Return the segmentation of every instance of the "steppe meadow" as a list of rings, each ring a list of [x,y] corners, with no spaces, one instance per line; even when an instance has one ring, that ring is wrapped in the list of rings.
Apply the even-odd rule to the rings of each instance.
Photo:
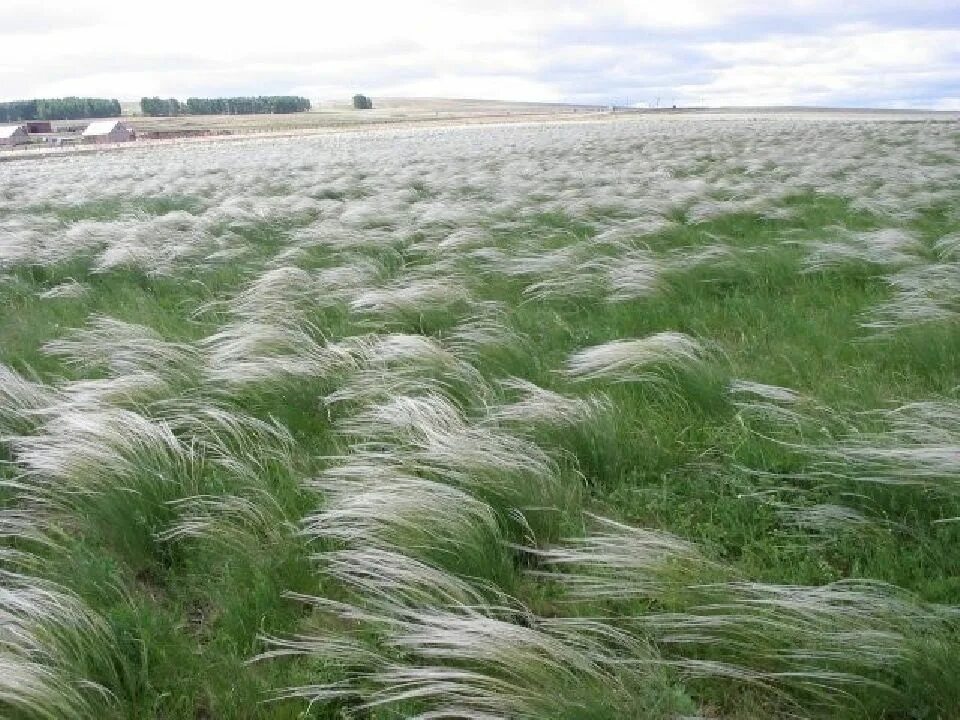
[[[578,122],[413,128],[162,146],[0,163],[0,716],[14,720],[108,719],[555,720],[812,718],[929,719],[960,717],[960,125],[931,115],[745,114],[637,115]]]

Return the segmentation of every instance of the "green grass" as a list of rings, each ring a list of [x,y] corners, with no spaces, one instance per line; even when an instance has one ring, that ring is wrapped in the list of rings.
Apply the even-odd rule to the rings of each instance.
[[[581,508],[693,540],[712,559],[726,564],[739,579],[786,584],[821,584],[856,576],[888,581],[930,602],[960,605],[960,523],[936,522],[960,515],[958,495],[911,488],[864,486],[855,502],[900,524],[806,536],[784,526],[764,497],[785,483],[769,474],[801,474],[808,460],[741,424],[724,388],[734,377],[791,387],[839,411],[853,413],[913,400],[954,395],[960,375],[960,330],[953,324],[916,328],[887,339],[865,342],[859,315],[890,296],[882,277],[860,269],[820,274],[799,274],[802,248],[780,242],[813,239],[835,224],[863,230],[884,227],[884,220],[852,209],[844,198],[809,193],[785,201],[796,214],[786,221],[739,213],[695,225],[682,221],[641,241],[655,253],[710,244],[717,238],[746,253],[735,267],[675,274],[651,297],[616,304],[578,297],[523,303],[520,280],[467,274],[474,298],[505,302],[510,326],[530,340],[525,351],[494,349],[480,353],[479,370],[490,379],[512,374],[564,393],[607,392],[615,412],[599,427],[539,430],[537,443],[564,455],[571,501],[537,524],[541,543],[577,532]],[[319,549],[295,532],[296,522],[320,503],[298,483],[320,472],[343,447],[319,401],[336,383],[305,380],[233,394],[233,405],[257,418],[278,420],[295,438],[294,463],[284,470],[267,468],[257,480],[290,523],[273,534],[250,528],[234,543],[190,539],[171,543],[156,539],[175,517],[170,501],[189,495],[243,492],[247,481],[210,469],[168,485],[143,481],[134,495],[119,488],[76,503],[82,515],[59,518],[63,552],[46,557],[42,573],[74,591],[107,622],[117,641],[111,666],[92,666],[90,676],[111,691],[102,717],[175,719],[392,718],[393,710],[351,711],[347,703],[310,706],[295,700],[263,702],[284,687],[319,683],[336,676],[335,658],[294,657],[251,663],[267,636],[289,636],[307,629],[318,617],[286,593],[335,594],[309,559]],[[13,280],[0,285],[0,362],[48,381],[84,375],[39,351],[43,344],[101,314],[154,328],[168,340],[195,341],[216,329],[217,319],[194,315],[202,304],[238,292],[300,222],[241,230],[255,257],[245,268],[186,269],[172,277],[149,277],[131,269],[91,275],[88,257],[60,266],[12,269]],[[582,347],[669,330],[709,340],[715,351],[706,372],[672,374],[666,387],[571,382],[558,372],[569,354]],[[918,653],[895,679],[903,694],[875,696],[861,688],[844,718],[948,718],[960,702],[960,681],[952,670],[960,658],[960,637],[913,636]],[[637,718],[707,710],[707,717],[758,718],[782,711],[762,692],[712,681],[689,681],[666,669]],[[549,589],[525,578],[522,558],[505,546],[487,556],[448,562],[458,574],[490,577],[542,614],[559,611]],[[584,220],[546,212],[519,228],[492,231],[494,245],[509,251],[539,232],[546,250],[590,237],[593,225]],[[113,218],[133,209],[152,214],[197,208],[191,198],[167,198],[55,210],[62,222]],[[398,317],[390,328],[442,337],[469,311],[467,307]],[[958,229],[956,216],[938,204],[907,225],[928,240]],[[366,330],[343,314],[318,312],[310,318],[333,340]],[[89,284],[91,290],[79,299],[40,300],[36,294],[68,278]],[[805,503],[843,501],[851,488],[801,483]],[[298,259],[305,268],[324,267],[331,261],[321,249]],[[522,542],[522,530],[503,521],[508,541]],[[623,717],[610,708],[578,717]],[[610,609],[599,602],[578,612],[602,614]],[[429,185],[413,185],[418,196],[431,197]]]

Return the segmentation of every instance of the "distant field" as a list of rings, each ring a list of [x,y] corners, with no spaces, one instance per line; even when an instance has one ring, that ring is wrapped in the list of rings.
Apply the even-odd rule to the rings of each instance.
[[[960,127],[945,115],[751,113],[625,116],[589,123],[432,127],[157,146],[0,166],[0,716],[23,719],[557,719],[953,718],[960,702]],[[335,108],[270,122],[338,122],[355,112]],[[384,107],[365,119],[415,111]]]
[[[183,116],[172,118],[156,118],[139,115],[139,105],[127,103],[124,107],[125,118],[137,128],[145,130],[197,129],[229,130],[233,132],[255,132],[329,128],[404,123],[428,123],[440,121],[488,121],[498,119],[547,118],[598,112],[602,109],[591,106],[555,105],[532,103],[512,103],[481,100],[413,99],[376,98],[374,110],[356,111],[349,102],[335,102],[315,103],[314,109],[308,112],[276,115],[237,115]]]

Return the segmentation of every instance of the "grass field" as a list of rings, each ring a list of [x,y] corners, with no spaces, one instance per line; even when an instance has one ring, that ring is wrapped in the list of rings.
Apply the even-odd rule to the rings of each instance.
[[[353,108],[351,100],[322,102],[314,101],[312,111],[284,114],[179,116],[175,117],[150,117],[142,115],[139,103],[123,103],[124,120],[138,131],[162,130],[167,131],[200,129],[236,133],[284,132],[302,130],[342,129],[417,124],[502,122],[508,120],[541,122],[547,120],[575,119],[606,112],[606,108],[597,106],[425,98],[386,98],[375,98],[375,106],[372,110],[358,111]]]
[[[956,718],[960,704],[960,134],[957,123],[834,116],[641,117],[583,124],[428,129],[146,148],[0,165],[0,715],[6,718],[353,719]]]

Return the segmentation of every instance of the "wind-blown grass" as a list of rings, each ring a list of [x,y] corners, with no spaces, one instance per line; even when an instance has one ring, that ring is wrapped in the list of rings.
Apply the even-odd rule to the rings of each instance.
[[[62,717],[93,718],[109,706],[109,691],[81,674],[86,652],[92,659],[111,651],[112,638],[104,622],[83,605],[78,598],[49,583],[4,569],[0,574],[0,672],[0,708],[13,717],[57,718]]]
[[[947,122],[889,122],[882,116],[627,115],[576,123],[421,129],[158,147],[4,165],[0,223],[0,714],[14,718],[449,719],[946,718],[960,706],[958,448],[960,444],[957,138]]]
[[[630,382],[657,379],[656,368],[685,370],[694,368],[704,362],[706,354],[704,346],[695,339],[678,332],[663,332],[635,340],[618,340],[576,352],[567,360],[566,373],[575,380],[612,380],[616,382]]]

